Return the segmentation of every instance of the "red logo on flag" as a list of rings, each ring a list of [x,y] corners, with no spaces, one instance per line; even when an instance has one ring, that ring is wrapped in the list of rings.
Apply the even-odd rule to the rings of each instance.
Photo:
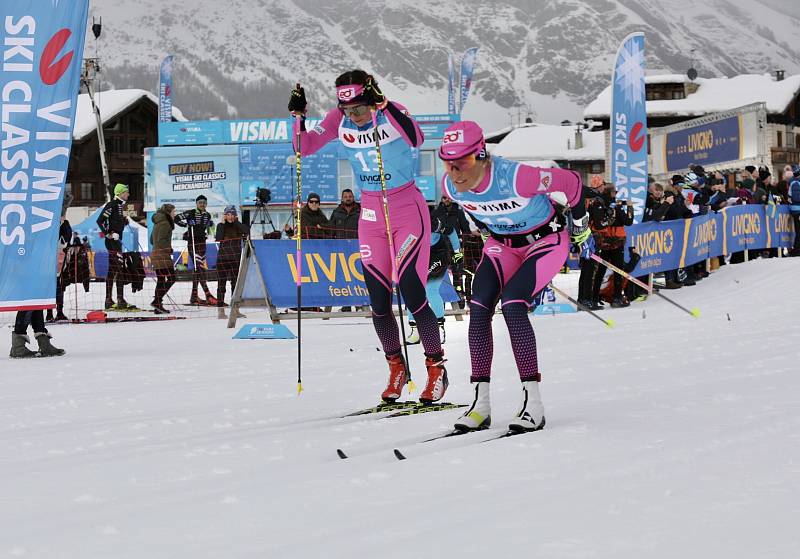
[[[642,148],[646,139],[646,135],[642,133],[644,127],[642,122],[637,122],[632,126],[629,138],[629,146],[633,152],[639,152]]]
[[[71,36],[71,31],[67,28],[63,28],[53,35],[46,45],[42,53],[39,71],[42,82],[48,85],[53,85],[58,82],[69,67],[74,55],[74,50],[72,50],[55,62],[55,59]]]

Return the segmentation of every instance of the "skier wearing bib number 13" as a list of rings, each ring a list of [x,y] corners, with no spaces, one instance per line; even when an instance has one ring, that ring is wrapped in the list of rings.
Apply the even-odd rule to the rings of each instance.
[[[581,178],[572,171],[555,168],[536,168],[487,154],[482,129],[475,122],[463,121],[447,127],[439,153],[446,170],[442,191],[488,228],[491,236],[485,244],[481,260],[473,277],[468,336],[471,360],[474,401],[467,411],[455,424],[456,431],[482,430],[491,424],[489,390],[493,347],[491,321],[499,300],[522,384],[522,404],[508,430],[516,432],[540,430],[545,424],[544,410],[539,391],[540,373],[538,367],[535,336],[528,315],[534,296],[547,285],[563,265],[568,255],[570,240],[580,245],[589,237],[588,218],[583,202]]]
[[[444,396],[448,383],[437,320],[427,301],[425,288],[429,263],[430,219],[425,199],[414,183],[413,149],[422,145],[425,136],[403,105],[386,99],[372,76],[359,69],[342,73],[335,81],[338,103],[313,130],[305,130],[305,119],[295,120],[295,127],[299,126],[301,155],[310,155],[337,138],[346,149],[354,174],[354,179],[361,191],[361,212],[358,224],[358,234],[363,272],[370,299],[373,324],[384,350],[390,371],[388,385],[380,397],[386,402],[396,402],[409,378],[406,363],[402,356],[399,329],[392,310],[393,255],[395,259],[399,288],[406,305],[413,314],[426,356],[427,383],[419,398],[422,403],[437,402]],[[303,88],[298,85],[292,92],[288,108],[291,114],[304,116],[307,104]],[[396,255],[391,254],[382,194],[385,185],[389,210],[389,222]],[[374,110],[381,151],[384,177],[380,177],[373,119]],[[292,140],[297,148],[297,127]]]

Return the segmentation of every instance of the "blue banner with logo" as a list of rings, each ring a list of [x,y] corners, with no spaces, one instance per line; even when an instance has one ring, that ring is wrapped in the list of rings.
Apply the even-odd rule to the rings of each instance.
[[[646,113],[644,33],[638,32],[631,34],[623,41],[618,50],[612,80],[611,159],[611,179],[617,190],[619,198],[628,199],[634,206],[634,223],[641,222],[645,206],[647,191],[647,118]]]
[[[170,203],[180,210],[194,208],[196,198],[201,194],[207,197],[209,209],[220,210],[229,205],[239,206],[241,202],[238,153],[238,146],[213,145],[215,146],[193,146],[162,148],[149,148],[145,149],[146,169],[146,189],[145,210],[154,211],[165,203]]]
[[[3,3],[2,41],[4,52],[0,86],[2,93],[2,155],[0,162],[3,180],[0,202],[0,311],[6,310],[51,308],[55,306],[55,277],[57,262],[57,242],[65,183],[70,154],[88,13],[88,0],[53,1],[15,0]]]
[[[461,60],[460,75],[460,97],[458,114],[462,113],[470,92],[478,50],[478,47],[473,47],[466,50]]]
[[[756,250],[779,247],[792,248],[795,233],[788,207],[771,205],[744,205],[725,208],[719,212],[687,219],[662,222],[649,222],[626,227],[626,249],[633,247],[641,258],[631,275],[640,276],[682,268],[709,258],[726,255],[745,250]]]
[[[159,146],[173,145],[227,144],[275,143],[291,143],[292,119],[286,118],[274,118],[272,119],[261,119],[217,121],[164,122],[159,128]],[[308,118],[306,122],[306,129],[310,130],[320,124],[321,120]]]
[[[159,123],[172,122],[172,83],[173,61],[173,56],[166,56],[162,63],[160,69],[159,98]]]
[[[357,239],[338,239],[334,240],[303,240],[302,247],[303,256],[302,267],[302,306],[336,307],[341,306],[361,306],[369,304],[369,296],[364,280],[360,258],[359,245]],[[297,272],[295,260],[296,242],[292,240],[253,240],[252,242],[262,278],[275,307],[293,307],[297,305]],[[457,301],[458,297],[450,282],[445,280],[439,288],[445,302]],[[257,290],[245,290],[254,292],[248,296],[255,299]]]
[[[456,113],[455,98],[455,72],[453,56],[452,52],[448,52],[448,113]]]
[[[368,293],[365,284],[361,265],[358,240],[304,240],[302,244],[302,301],[304,306],[357,306],[369,304]],[[291,240],[254,240],[253,245],[262,276],[274,305],[278,307],[291,307],[297,305],[297,270],[295,260],[296,242]]]
[[[753,205],[744,205],[725,208],[722,212],[725,235],[724,243],[727,254],[740,251],[766,248],[768,240],[766,218],[766,210],[771,206]]]
[[[254,204],[257,188],[268,188],[271,193],[271,203],[291,203],[296,194],[296,172],[295,153],[291,143],[282,144],[258,144],[238,146],[239,158],[239,173],[241,184],[241,199],[243,204]],[[338,183],[338,160],[346,158],[345,154],[339,155],[340,142],[331,142],[312,155],[304,156],[302,162],[302,180],[305,193],[314,192],[318,194],[322,202],[340,202]],[[354,195],[360,196],[359,189],[354,185]]]
[[[666,169],[671,173],[688,169],[692,165],[698,164],[702,165],[740,160],[743,144],[741,136],[741,116],[736,116],[674,132],[667,133],[665,147]]]

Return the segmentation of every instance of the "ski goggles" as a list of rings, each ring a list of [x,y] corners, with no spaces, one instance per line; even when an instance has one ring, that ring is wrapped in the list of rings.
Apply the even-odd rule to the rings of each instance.
[[[366,105],[355,105],[351,106],[346,106],[340,107],[343,112],[345,116],[352,118],[353,117],[360,117],[365,115],[369,113],[370,107]]]
[[[443,165],[448,173],[453,171],[458,172],[464,172],[470,170],[476,164],[477,158],[477,154],[473,153],[461,158],[450,160],[442,160]]]

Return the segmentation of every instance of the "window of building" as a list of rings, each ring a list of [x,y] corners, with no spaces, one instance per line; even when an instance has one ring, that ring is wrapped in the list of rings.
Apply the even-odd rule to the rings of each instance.
[[[592,163],[591,169],[591,173],[594,174],[602,174],[603,172],[604,164],[602,163]]]
[[[420,151],[419,156],[419,176],[435,176],[435,156],[433,151]]]
[[[685,95],[684,91],[680,90],[676,90],[674,91],[673,92],[672,99],[684,99]]]
[[[796,134],[795,137],[795,147],[800,148],[800,134]]]
[[[352,167],[348,159],[340,159],[338,162],[338,190],[341,195],[342,190],[349,188],[353,190],[354,184],[354,179]]]
[[[777,131],[777,147],[783,147],[783,132],[781,131]]]
[[[94,200],[94,183],[86,182],[82,182],[80,186],[80,200]]]
[[[65,196],[68,195],[73,195],[72,183],[65,183]]]

